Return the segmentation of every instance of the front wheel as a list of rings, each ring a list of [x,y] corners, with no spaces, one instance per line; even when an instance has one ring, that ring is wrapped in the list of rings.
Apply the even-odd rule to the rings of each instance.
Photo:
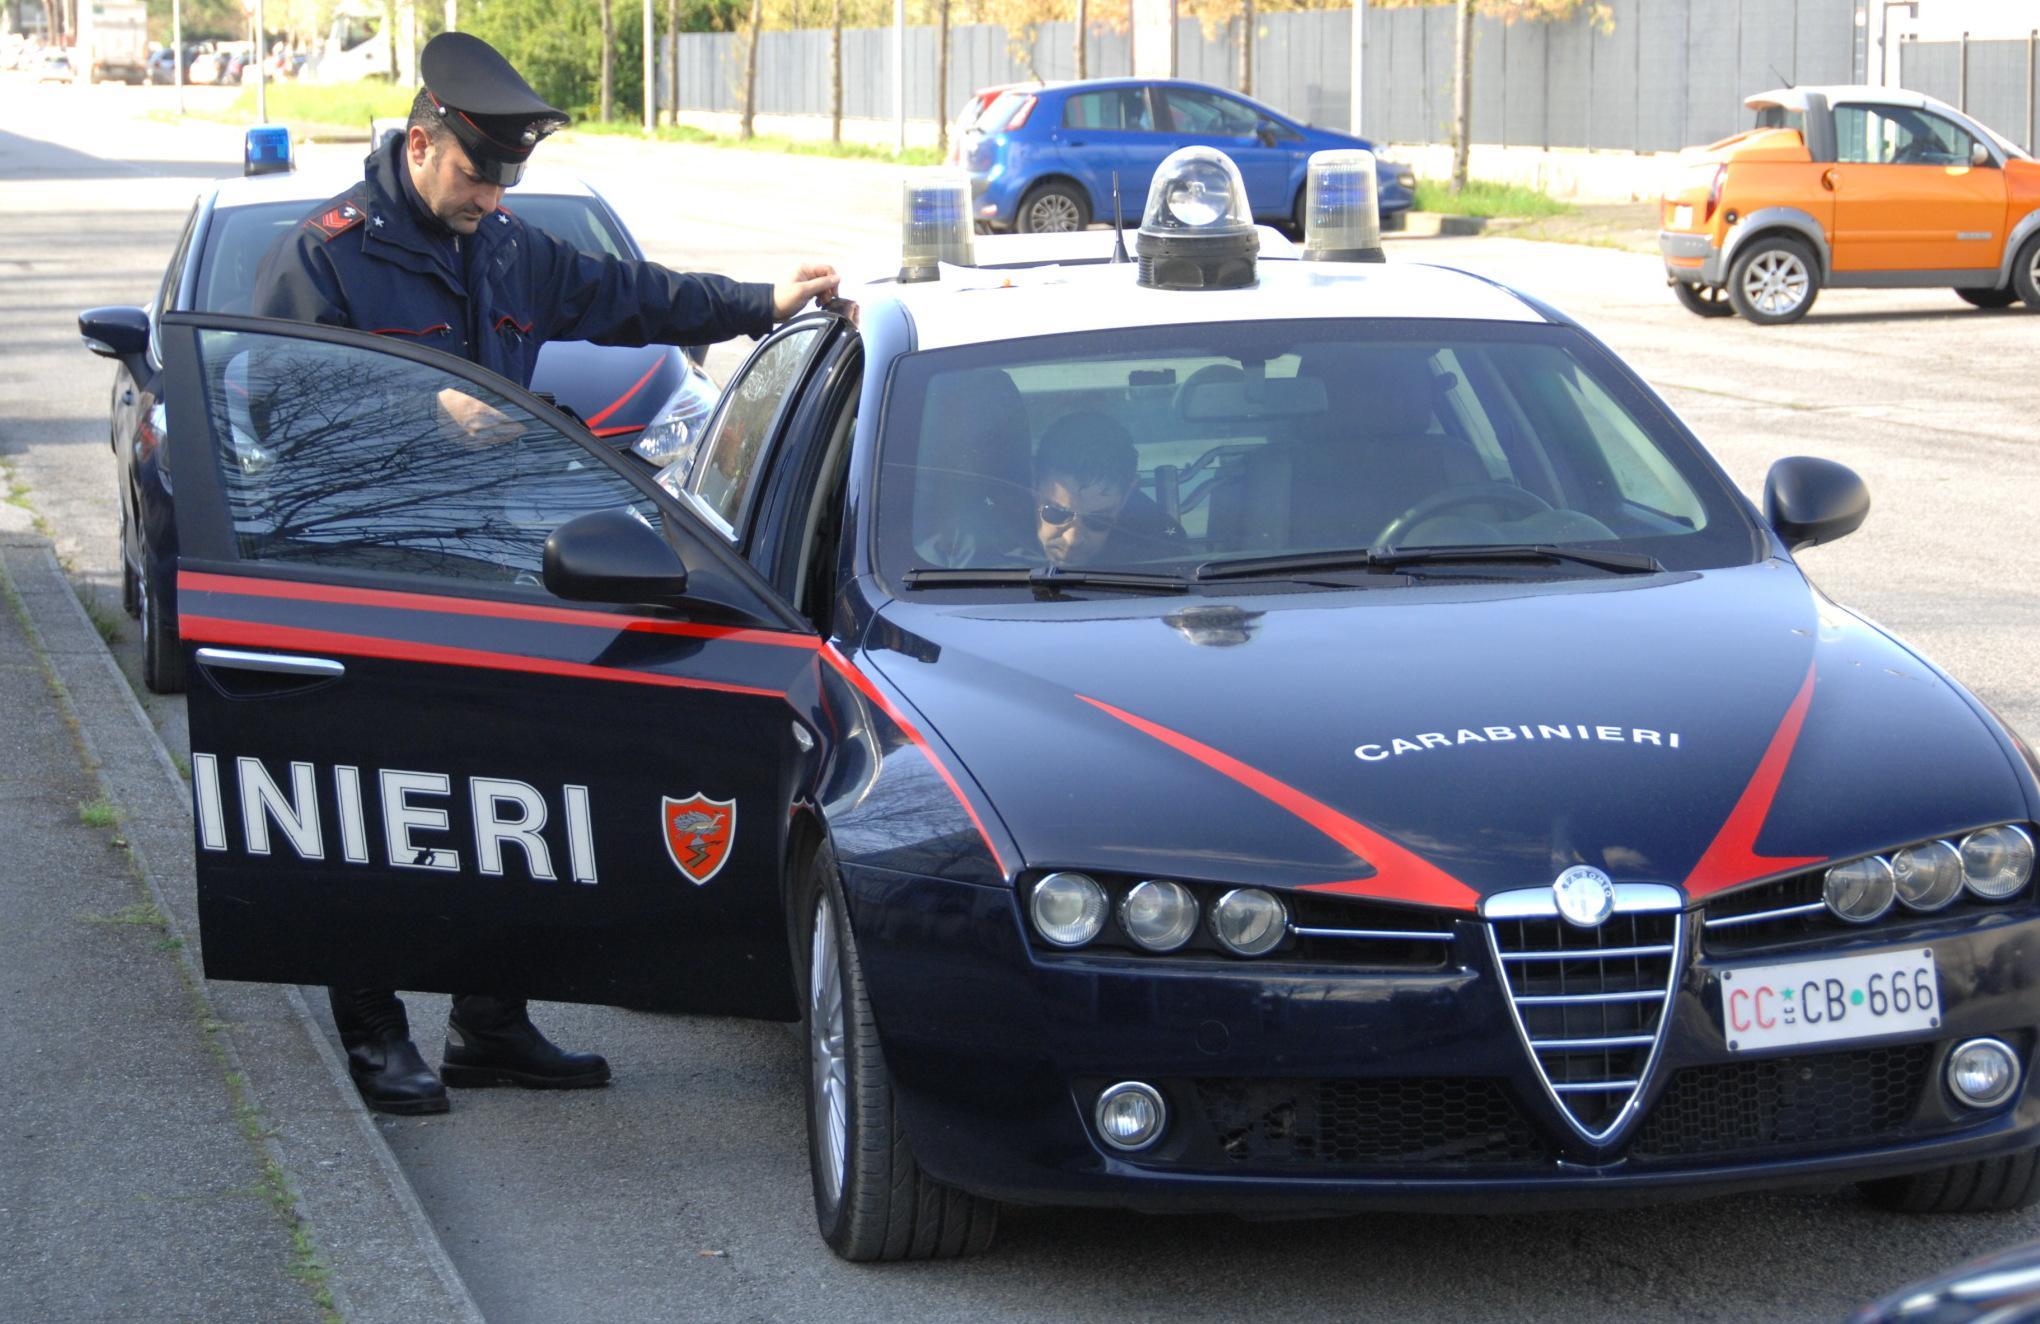
[[[820,1234],[838,1255],[853,1262],[951,1258],[988,1249],[996,1230],[997,1204],[932,1180],[920,1172],[898,1120],[890,1077],[882,1053],[832,855],[823,847],[812,862],[800,902],[807,973],[802,1019],[810,1062],[807,1114],[812,1187]]]
[[[2040,310],[2040,233],[2035,233],[2025,241],[2014,260],[2012,288],[2029,309]]]
[[[2000,1212],[2027,1208],[2040,1200],[2040,1149],[2027,1149],[2016,1153],[1960,1164],[1924,1173],[1862,1183],[1861,1190],[1869,1201],[1882,1207],[1908,1213],[1961,1213]]]
[[[1039,185],[1027,194],[1019,208],[1016,228],[1023,233],[1053,233],[1082,230],[1088,227],[1091,219],[1088,199],[1073,185],[1058,182]]]
[[[1736,312],[1749,321],[1762,325],[1780,325],[1798,320],[1811,308],[1820,288],[1820,277],[1813,254],[1802,242],[1780,236],[1770,236],[1748,243],[1733,261],[1728,284],[1729,298]]]
[[[1679,281],[1673,284],[1674,293],[1681,306],[1698,316],[1710,318],[1728,317],[1735,315],[1735,307],[1729,302],[1723,287]]]
[[[185,661],[174,615],[166,602],[159,577],[146,562],[139,578],[143,681],[149,690],[158,694],[176,694],[186,689]]]
[[[2001,289],[1969,288],[1957,288],[1955,292],[1959,298],[1976,307],[1986,309],[2000,309],[2008,307],[2019,299],[2018,292],[2009,286]]]

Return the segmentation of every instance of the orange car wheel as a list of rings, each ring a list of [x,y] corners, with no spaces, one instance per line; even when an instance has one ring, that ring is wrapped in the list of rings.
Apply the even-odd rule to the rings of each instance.
[[[2013,265],[2013,288],[2029,308],[2040,309],[2040,234],[2035,234],[2027,239],[2019,251]]]
[[[1732,263],[1728,286],[1729,299],[1738,314],[1755,323],[1771,326],[1796,321],[1810,309],[1820,289],[1820,273],[1811,251],[1797,240],[1774,234],[1760,237],[1745,244]]]
[[[2019,300],[2017,292],[2008,287],[1996,289],[1974,288],[1958,288],[1954,291],[1960,298],[1974,306],[1986,309],[2004,309]]]

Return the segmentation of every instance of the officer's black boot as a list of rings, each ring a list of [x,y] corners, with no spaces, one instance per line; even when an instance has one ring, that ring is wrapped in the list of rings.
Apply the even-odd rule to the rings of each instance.
[[[373,1110],[397,1114],[446,1113],[450,1103],[443,1085],[426,1064],[410,1039],[403,1003],[390,990],[348,990],[329,988],[329,998],[335,1022],[348,1056],[348,1069],[365,1103]]]
[[[506,1084],[543,1089],[590,1088],[606,1084],[611,1076],[607,1062],[601,1055],[565,1051],[550,1042],[528,1019],[525,1000],[473,994],[454,996],[441,1069],[446,1084],[462,1088]]]

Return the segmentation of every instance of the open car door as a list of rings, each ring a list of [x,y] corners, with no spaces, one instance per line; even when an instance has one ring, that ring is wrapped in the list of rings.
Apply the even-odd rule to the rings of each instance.
[[[506,381],[454,358],[348,330],[245,318],[178,313],[163,320],[179,535],[179,623],[187,655],[199,905],[206,974],[218,978],[500,994],[789,1018],[795,1014],[780,886],[791,803],[804,782],[818,640],[718,535],[582,428]],[[670,570],[649,604],[629,599],[648,556]]]

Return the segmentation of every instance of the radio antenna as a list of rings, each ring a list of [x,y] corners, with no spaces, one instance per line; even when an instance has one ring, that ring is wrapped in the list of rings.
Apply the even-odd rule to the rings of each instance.
[[[1112,264],[1126,263],[1130,261],[1123,237],[1123,218],[1119,178],[1117,170],[1112,173],[1113,200],[1115,235],[1115,247],[1110,260]]]

